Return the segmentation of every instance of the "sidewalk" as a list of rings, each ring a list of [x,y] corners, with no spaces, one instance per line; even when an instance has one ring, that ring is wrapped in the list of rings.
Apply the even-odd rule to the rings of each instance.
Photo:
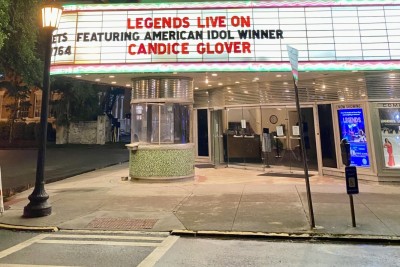
[[[344,236],[396,240],[400,240],[400,185],[380,185],[376,183],[360,181],[360,194],[354,196],[357,227],[352,228],[349,200],[345,187],[344,179],[312,176],[310,180],[316,227],[311,230],[309,224],[306,191],[304,179],[267,176],[261,171],[230,168],[215,169],[211,168],[196,168],[196,176],[194,181],[163,183],[145,183],[133,182],[125,179],[128,175],[128,164],[126,163],[98,170],[46,185],[46,191],[50,196],[49,200],[54,211],[51,216],[30,219],[22,218],[23,208],[28,202],[27,198],[32,190],[25,191],[17,195],[5,204],[8,208],[0,219],[1,227],[9,227],[20,230],[21,226],[34,227],[55,227],[59,229],[164,231],[208,233],[203,231],[217,231],[217,233],[253,234],[258,232],[271,235],[279,234],[308,235],[326,235],[340,237]]]

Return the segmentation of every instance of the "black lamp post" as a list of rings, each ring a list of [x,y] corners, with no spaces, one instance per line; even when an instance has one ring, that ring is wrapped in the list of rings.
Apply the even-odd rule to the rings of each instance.
[[[42,101],[40,121],[40,135],[38,153],[36,174],[35,187],[32,193],[28,198],[31,202],[26,206],[24,208],[23,217],[29,218],[46,216],[51,214],[51,205],[46,201],[49,197],[44,188],[45,181],[44,180],[44,170],[46,154],[47,131],[49,99],[50,83],[50,66],[52,47],[51,48],[52,40],[52,33],[58,26],[62,12],[61,6],[54,3],[56,1],[50,1],[42,7],[42,25],[45,35],[45,57],[43,77],[43,86]]]

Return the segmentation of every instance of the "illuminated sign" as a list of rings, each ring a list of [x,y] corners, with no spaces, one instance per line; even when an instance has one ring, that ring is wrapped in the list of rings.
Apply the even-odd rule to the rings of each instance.
[[[385,167],[390,168],[400,168],[400,135],[399,137],[400,130],[400,103],[382,103],[381,105],[386,108],[378,108],[379,114],[381,129],[382,144],[384,149],[384,153]]]
[[[381,69],[399,68],[400,60],[399,32],[400,20],[398,16],[400,5],[374,6],[350,6],[318,6],[304,3],[300,8],[300,2],[286,2],[290,9],[282,1],[254,2],[250,1],[233,3],[160,4],[66,5],[58,30],[54,32],[53,41],[52,74],[65,73],[90,72],[95,67],[98,71],[103,66],[114,66],[106,70],[111,72],[138,71],[177,71],[181,67],[189,71],[209,70],[213,66],[220,70],[221,66],[227,70],[240,71],[290,70],[288,63],[287,44],[299,50],[299,71],[310,70],[366,70],[377,67]],[[225,63],[235,67],[230,68]]]
[[[58,30],[53,37],[53,64],[75,63],[80,64],[95,63],[106,64],[110,63],[173,62],[235,61],[262,60],[264,57],[257,57],[256,53],[264,55],[262,46],[254,40],[275,45],[275,51],[280,51],[280,40],[284,38],[284,33],[277,24],[271,25],[264,23],[258,23],[263,15],[259,12],[255,14],[250,10],[226,10],[212,10],[170,11],[166,12],[154,11],[131,11],[124,12],[114,11],[66,13],[63,17]]]
[[[350,144],[350,161],[352,166],[363,167],[370,167],[368,152],[367,142],[365,130],[365,124],[363,114],[363,110],[360,108],[352,108],[350,109],[339,109],[338,113],[340,132],[341,139],[346,139]]]

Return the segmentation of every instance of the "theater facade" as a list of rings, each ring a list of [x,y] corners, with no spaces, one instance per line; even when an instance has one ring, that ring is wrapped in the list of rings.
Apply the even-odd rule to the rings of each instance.
[[[135,179],[160,180],[194,178],[194,160],[210,163],[217,167],[257,168],[271,174],[284,175],[303,170],[302,148],[306,150],[308,165],[311,171],[324,175],[344,176],[344,166],[341,159],[340,141],[345,138],[351,145],[351,165],[357,166],[359,178],[377,181],[400,181],[400,5],[398,1],[382,0],[336,0],[286,1],[254,1],[139,4],[65,5],[59,28],[53,35],[52,75],[62,75],[124,88],[131,91],[131,115],[130,176]],[[291,69],[287,51],[287,44],[299,50],[299,78],[298,85],[305,140],[304,148],[299,144],[300,134]]]

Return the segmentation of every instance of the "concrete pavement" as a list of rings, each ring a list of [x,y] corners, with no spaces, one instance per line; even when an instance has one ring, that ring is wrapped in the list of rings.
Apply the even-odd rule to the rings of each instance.
[[[218,233],[255,235],[316,236],[395,240],[400,241],[400,186],[360,181],[360,194],[354,196],[357,227],[353,229],[351,222],[349,199],[345,187],[344,179],[315,176],[310,177],[311,190],[316,224],[316,229],[310,229],[305,183],[302,178],[289,178],[265,175],[262,171],[231,168],[196,168],[196,176],[194,181],[185,181],[165,183],[141,183],[127,180],[129,166],[125,163],[72,177],[68,179],[45,185],[53,208],[53,214],[46,217],[29,219],[21,217],[24,207],[28,202],[27,198],[31,190],[16,195],[6,203],[7,209],[0,219],[3,227],[18,228],[22,226],[30,227],[55,227],[55,229],[167,231],[182,233]]]

